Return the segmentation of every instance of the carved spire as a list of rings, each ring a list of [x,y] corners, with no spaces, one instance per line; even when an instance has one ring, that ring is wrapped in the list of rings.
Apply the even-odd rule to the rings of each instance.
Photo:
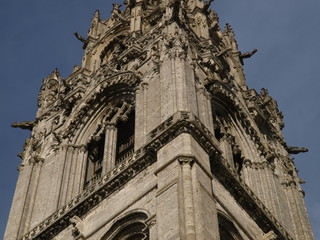
[[[228,44],[232,49],[234,51],[238,51],[238,46],[237,41],[236,41],[234,32],[230,24],[228,22],[225,27],[224,34],[225,38],[226,37]]]
[[[89,30],[88,35],[89,37],[96,38],[98,36],[98,32],[99,24],[101,20],[100,18],[100,14],[99,10],[96,10],[93,17],[91,22],[91,26]]]
[[[42,84],[38,98],[38,103],[39,111],[44,108],[51,107],[54,102],[58,99],[58,97],[60,90],[62,78],[61,79],[60,73],[57,68],[50,74],[49,74],[47,78],[44,78]]]

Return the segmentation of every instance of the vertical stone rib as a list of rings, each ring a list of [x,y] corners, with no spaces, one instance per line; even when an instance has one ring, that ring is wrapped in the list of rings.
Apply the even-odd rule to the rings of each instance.
[[[59,159],[59,164],[60,174],[57,179],[58,182],[59,180],[58,188],[58,192],[56,200],[56,210],[57,210],[62,206],[61,202],[61,198],[63,186],[64,173],[66,164],[66,159],[67,155],[68,147],[67,145],[63,145],[61,148],[62,153]]]
[[[172,78],[171,81],[172,83],[171,96],[173,100],[173,112],[176,112],[178,108],[179,110],[178,104],[179,106],[178,100],[179,102],[180,97],[179,93],[177,89],[176,69],[175,59],[173,58],[171,58],[171,74]]]
[[[73,198],[79,194],[81,190],[81,186],[84,187],[81,184],[81,180],[84,176],[82,173],[83,164],[84,164],[83,160],[83,156],[85,152],[85,151],[84,147],[78,147],[77,151],[77,155],[75,163],[76,164],[74,178],[72,192],[72,198]]]
[[[202,86],[197,89],[198,101],[198,107],[199,117],[202,123],[209,129],[213,132],[212,125],[213,127],[213,118],[211,122],[211,120],[208,111],[208,103],[207,98],[205,95],[205,90],[203,86]]]
[[[82,147],[82,151],[83,153],[81,157],[81,163],[82,161],[81,169],[80,178],[80,182],[78,187],[78,191],[81,192],[81,191],[84,187],[85,182],[86,166],[86,161],[88,156],[88,152],[86,147]]]
[[[205,222],[203,218],[203,207],[205,206],[200,206],[203,204],[201,198],[201,188],[197,175],[197,171],[196,167],[192,167],[194,168],[191,168],[192,186],[193,193],[194,211],[195,231],[195,235],[197,239],[206,239],[205,233],[206,229],[204,229],[205,227]]]
[[[213,117],[211,103],[211,98],[210,94],[206,91],[204,93],[206,102],[207,102],[206,106],[207,108],[207,112],[206,110],[208,117],[208,124],[207,128],[210,130],[212,134],[214,134]]]
[[[67,190],[68,190],[70,171],[71,165],[73,153],[73,147],[69,146],[67,148],[67,152],[65,158],[65,162],[63,172],[62,184],[60,194],[59,204],[59,208],[65,205],[66,204]]]
[[[24,211],[24,216],[25,220],[24,225],[21,225],[20,232],[20,234],[24,234],[29,228],[31,224],[32,216],[33,211],[36,198],[36,196],[38,185],[40,175],[41,171],[42,163],[40,160],[40,162],[36,162],[32,163],[33,167],[32,166],[32,171],[30,185],[28,191],[28,195],[26,201],[26,205]]]
[[[185,226],[186,236],[186,240],[196,240],[195,231],[194,208],[193,195],[192,177],[191,173],[191,169],[192,161],[188,160],[181,159],[180,162],[182,165],[182,180],[183,190],[184,204]]]
[[[114,168],[115,164],[116,153],[117,131],[116,126],[112,124],[108,124],[106,128],[105,141],[105,145],[103,161],[102,168],[102,175],[103,175],[110,171]]]
[[[17,239],[20,231],[21,225],[23,224],[24,214],[28,193],[29,191],[33,167],[32,165],[24,163],[20,165],[19,170],[20,172],[16,189],[13,201],[13,204],[11,208],[9,217],[4,238],[5,239]]]
[[[143,131],[142,142],[144,146],[146,144],[147,128],[147,101],[148,103],[147,98],[147,88],[148,84],[147,83],[143,83],[142,85],[143,95]]]
[[[73,196],[73,191],[75,183],[76,177],[76,171],[78,167],[78,163],[79,149],[78,147],[75,147],[74,150],[71,165],[70,171],[69,182],[67,193],[66,202],[68,202],[72,199],[74,195]]]

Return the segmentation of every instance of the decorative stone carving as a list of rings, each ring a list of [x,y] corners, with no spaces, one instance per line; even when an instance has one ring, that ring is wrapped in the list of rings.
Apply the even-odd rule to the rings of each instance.
[[[272,231],[269,232],[263,235],[263,240],[276,240],[277,239],[277,235]]]
[[[26,121],[22,122],[16,122],[11,125],[11,126],[15,128],[19,128],[28,130],[32,130],[36,123],[35,121]]]
[[[77,216],[74,216],[69,220],[73,227],[72,232],[72,236],[73,234],[74,239],[84,239],[83,230],[84,232],[84,225],[82,219]]]
[[[77,39],[83,43],[83,49],[87,49],[86,48],[88,44],[89,40],[79,35],[78,32],[75,32],[74,34]]]
[[[308,149],[306,148],[294,147],[288,146],[287,149],[288,153],[293,154],[297,154],[303,152],[308,152]]]

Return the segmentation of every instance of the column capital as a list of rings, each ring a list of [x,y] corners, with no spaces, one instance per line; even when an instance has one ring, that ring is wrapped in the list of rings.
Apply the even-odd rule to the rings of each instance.
[[[190,156],[181,156],[179,157],[178,158],[178,163],[179,161],[180,165],[184,165],[189,164],[190,166],[194,166],[193,165],[195,162],[195,158]]]
[[[114,123],[106,123],[106,130],[115,130],[116,128],[116,124]]]

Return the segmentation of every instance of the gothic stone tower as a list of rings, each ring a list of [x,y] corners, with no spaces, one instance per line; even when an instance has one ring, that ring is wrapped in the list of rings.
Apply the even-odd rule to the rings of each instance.
[[[15,123],[15,126],[32,130],[31,136],[26,142],[19,169],[20,173],[5,236],[6,240],[54,239],[59,240],[83,239],[94,240],[157,240],[259,240],[263,239],[292,240],[314,240],[304,203],[303,192],[290,154],[305,150],[286,146],[281,130],[283,125],[281,112],[277,110],[277,104],[264,89],[259,93],[247,87],[242,69],[243,59],[255,53],[242,54],[238,49],[234,34],[228,24],[223,32],[219,27],[217,15],[208,7],[212,1],[192,0],[129,0],[123,7],[115,3],[109,20],[101,20],[97,11],[94,16],[87,38],[77,36],[84,44],[85,51],[81,66],[75,68],[72,74],[64,80],[57,70],[44,79],[39,94],[39,108],[34,122]]]

